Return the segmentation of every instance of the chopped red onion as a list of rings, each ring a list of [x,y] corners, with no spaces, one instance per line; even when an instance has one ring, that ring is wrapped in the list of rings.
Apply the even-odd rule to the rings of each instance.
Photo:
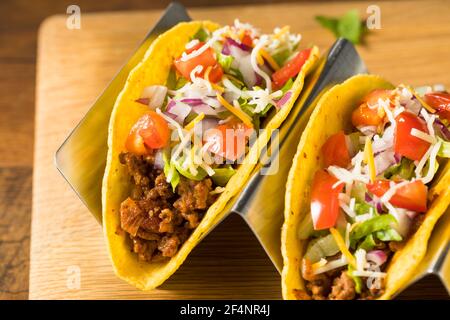
[[[396,164],[400,163],[400,162],[402,158],[402,156],[400,154],[394,153],[394,158],[396,162]]]
[[[276,107],[279,108],[283,107],[289,100],[290,99],[292,95],[292,91],[287,91],[276,103]]]
[[[196,106],[203,104],[203,103],[202,99],[198,98],[185,98],[180,101],[182,102],[188,104],[193,107]]]
[[[163,112],[164,114],[174,120],[178,117],[177,116],[171,113],[166,111],[167,112]]]
[[[385,252],[381,250],[371,250],[373,251],[369,251],[366,256],[367,260],[374,262],[377,266],[381,266],[383,264],[387,261],[387,256]]]
[[[381,202],[377,202],[376,205],[376,209],[378,213],[384,212],[383,211],[383,206]]]
[[[149,100],[148,105],[152,108],[160,108],[164,102],[167,92],[167,87],[166,87],[162,85],[152,85],[144,88],[142,94],[141,93],[141,98],[148,98]]]
[[[443,124],[439,118],[436,118],[434,122],[434,123],[439,129],[441,133],[446,140],[450,140],[450,130]]]
[[[140,99],[136,99],[135,102],[143,104],[148,106],[150,100],[148,99],[150,98],[138,98]]]
[[[242,51],[251,52],[252,49],[246,45],[238,42],[231,38],[227,38],[224,44],[222,51],[222,53],[228,55],[231,53],[231,48],[229,47],[233,46],[238,48],[242,50]]]
[[[227,43],[226,41],[222,49],[221,53],[225,55],[229,55],[231,54],[230,47]]]
[[[383,211],[383,207],[381,202],[376,200],[373,198],[366,192],[365,195],[365,201],[376,208],[377,212],[380,213]]]
[[[255,85],[260,87],[260,86],[264,84],[264,80],[259,74],[255,73],[256,80]]]
[[[170,112],[171,108],[176,105],[176,102],[173,100],[169,100],[168,105],[167,103],[166,111]]]
[[[176,102],[172,100],[170,101],[167,107],[166,114],[167,114],[173,118],[172,116],[175,116],[175,120],[181,124],[182,124],[191,111],[191,107],[189,105],[182,103],[176,103]]]

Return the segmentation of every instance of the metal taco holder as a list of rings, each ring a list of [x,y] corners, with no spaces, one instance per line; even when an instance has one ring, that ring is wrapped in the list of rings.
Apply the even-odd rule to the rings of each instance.
[[[311,74],[307,76],[301,96],[280,129],[272,134],[271,142],[278,142],[278,148],[271,148],[271,143],[262,151],[261,162],[257,165],[247,183],[235,197],[226,206],[227,213],[223,219],[231,213],[237,213],[243,218],[258,239],[278,271],[281,272],[282,266],[280,230],[283,222],[283,213],[286,178],[302,132],[312,111],[321,95],[332,86],[356,74],[367,73],[366,66],[351,43],[344,39],[338,39],[326,54],[321,57]],[[73,130],[57,151],[55,155],[55,165],[66,180],[100,224],[102,220],[101,199],[101,184],[106,161],[108,127],[110,115],[115,101],[125,82],[129,72],[140,62],[151,43],[159,34],[181,22],[191,20],[184,6],[176,2],[172,2],[135,52],[102,93],[81,121]],[[450,294],[450,219],[450,210],[440,220],[431,237],[426,256],[408,286],[426,276],[432,274],[439,277]],[[284,165],[279,166],[281,158]],[[222,221],[217,220],[215,226]]]

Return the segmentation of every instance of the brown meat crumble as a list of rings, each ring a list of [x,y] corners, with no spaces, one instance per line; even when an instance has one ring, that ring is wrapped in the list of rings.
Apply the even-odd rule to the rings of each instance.
[[[366,287],[367,278],[361,277],[363,286],[361,294],[356,293],[355,284],[353,280],[348,274],[345,268],[340,268],[325,273],[314,275],[311,264],[307,261],[304,261],[304,265],[302,269],[302,276],[305,281],[306,290],[297,289],[293,289],[293,293],[298,300],[323,300],[327,299],[334,300],[344,300],[361,299],[368,300],[375,299],[383,294],[383,281],[380,282],[381,286],[378,290],[374,287],[370,289]],[[401,241],[391,241],[388,243],[378,242],[376,248],[385,251],[388,257],[388,261],[382,266],[382,271],[387,265],[392,254],[404,247],[409,238],[417,231],[425,218],[425,214],[417,214],[413,219],[408,235]]]
[[[200,181],[194,181],[181,177],[174,193],[170,184],[166,182],[165,176],[162,170],[154,168],[154,157],[150,155],[137,155],[130,153],[121,153],[119,157],[121,163],[126,166],[132,185],[130,196],[120,204],[120,228],[127,233],[132,241],[131,250],[136,253],[139,259],[145,261],[158,261],[172,257],[176,254],[183,243],[187,240],[193,229],[197,227],[209,206],[215,201],[215,197],[209,193],[213,190],[213,183],[208,177]]]

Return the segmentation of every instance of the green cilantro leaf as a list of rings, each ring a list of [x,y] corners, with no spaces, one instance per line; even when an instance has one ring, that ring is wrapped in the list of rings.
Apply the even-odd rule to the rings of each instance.
[[[320,16],[315,17],[316,21],[322,25],[325,28],[331,31],[337,37],[342,37],[350,41],[355,44],[361,43],[362,36],[366,33],[365,25],[365,21],[362,21],[360,18],[357,10],[350,10],[343,16],[339,18]]]

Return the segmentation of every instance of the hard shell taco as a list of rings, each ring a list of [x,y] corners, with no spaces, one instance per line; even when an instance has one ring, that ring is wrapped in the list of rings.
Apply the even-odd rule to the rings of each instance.
[[[206,20],[179,24],[163,34],[153,42],[143,60],[131,73],[115,104],[110,121],[107,164],[103,182],[103,226],[112,262],[117,275],[140,289],[152,289],[164,282],[183,262],[189,253],[212,227],[225,215],[224,207],[243,185],[257,162],[261,146],[267,144],[271,134],[286,118],[303,86],[305,77],[310,71],[318,57],[317,47],[299,49],[300,35],[290,33],[288,27],[277,29],[271,34],[262,34],[250,25],[235,21],[234,25],[222,27]],[[255,141],[250,145],[252,135]]]
[[[389,299],[405,285],[424,256],[430,234],[436,222],[450,204],[450,165],[447,160],[450,156],[450,95],[440,88],[423,87],[415,91],[410,87],[402,85],[395,87],[378,76],[358,75],[331,89],[320,99],[301,138],[288,179],[285,203],[285,221],[282,232],[282,250],[284,261],[282,276],[282,291],[284,299]]]

